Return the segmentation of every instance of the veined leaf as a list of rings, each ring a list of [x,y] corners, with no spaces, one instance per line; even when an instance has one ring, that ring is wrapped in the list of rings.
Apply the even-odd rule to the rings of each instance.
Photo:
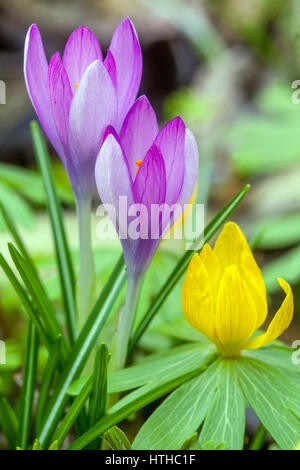
[[[160,449],[171,450],[177,449],[182,445],[182,441],[188,437],[199,428],[208,410],[215,391],[217,386],[217,380],[220,364],[217,360],[202,374],[185,383],[171,394],[154,412],[141,428],[136,437],[133,443],[133,448],[137,450],[142,449],[156,450]]]
[[[298,444],[300,437],[300,386],[291,379],[280,369],[272,366],[268,363],[253,359],[244,357],[234,361],[237,371],[242,389],[248,403],[253,409],[265,428],[266,428],[278,445],[285,450],[291,450]]]
[[[211,440],[216,443],[225,442],[230,450],[238,450],[243,449],[245,428],[245,400],[238,381],[238,377],[234,365],[234,361],[230,360],[221,360],[218,374],[218,387],[215,393],[214,399],[212,400],[202,428],[199,441],[202,447],[206,441]]]

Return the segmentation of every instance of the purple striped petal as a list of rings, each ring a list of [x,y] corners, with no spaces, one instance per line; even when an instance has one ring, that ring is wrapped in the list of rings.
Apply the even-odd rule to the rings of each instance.
[[[142,72],[142,56],[140,46],[135,29],[129,18],[125,18],[119,25],[114,34],[109,49],[115,59],[117,74],[118,115],[118,123],[117,130],[119,133],[123,121],[128,111],[134,102],[138,92],[140,84]]]
[[[106,57],[104,61],[104,66],[105,66],[107,70],[116,89],[117,89],[117,72],[115,60],[112,53],[108,50]]]
[[[50,101],[48,83],[48,65],[40,33],[37,25],[33,24],[29,29],[26,37],[24,55],[24,74],[28,92],[37,115],[43,128],[56,151],[61,158],[64,159],[64,150],[57,133],[55,124],[52,115],[52,111]]]
[[[110,125],[114,126],[116,118],[117,109],[116,92],[110,77],[103,64],[98,59],[88,67],[79,84],[73,99],[71,106],[69,122],[69,140],[70,152],[75,167],[77,167],[78,178],[80,178],[81,191],[90,190],[91,186],[94,181],[94,167],[97,155],[101,145],[106,128]]]
[[[197,182],[198,176],[198,172],[199,160],[197,143],[195,138],[192,132],[187,128],[185,134],[185,138],[184,157],[185,161],[184,170],[184,179],[182,189],[179,198],[178,203],[183,205],[189,203],[191,199],[195,189]]]
[[[170,205],[176,203],[181,192],[184,176],[184,153],[185,133],[186,127],[181,118],[180,117],[176,117],[165,125],[160,131],[155,140],[155,143],[160,150],[163,156],[165,164],[167,184],[166,193],[166,203]]]
[[[66,44],[63,56],[63,63],[66,68],[69,78],[72,90],[75,91],[76,86],[75,85],[79,83],[87,67],[96,60],[100,60],[102,63],[102,52],[98,40],[92,31],[85,26],[81,26],[71,34]]]
[[[70,109],[73,96],[70,85],[67,73],[62,63],[59,53],[57,52],[52,57],[49,64],[48,72],[48,76],[50,99],[54,121],[56,126],[57,132],[63,145],[66,155],[68,148],[68,140],[69,118]]]
[[[148,151],[138,172],[133,185],[134,201],[139,204],[143,204],[147,207],[149,216],[151,213],[151,204],[161,204],[165,202],[166,188],[166,174],[164,160],[158,148],[153,144]]]
[[[146,96],[141,96],[134,104],[128,113],[124,121],[120,134],[120,141],[125,154],[127,158],[133,181],[134,180],[138,169],[136,162],[138,160],[143,160],[148,150],[151,146],[158,132],[158,126],[156,116],[152,107]]]
[[[119,196],[126,196],[128,199],[128,206],[133,204],[132,181],[130,176],[126,159],[120,146],[113,134],[109,134],[105,140],[98,154],[95,167],[95,174],[96,184],[100,198],[103,204],[112,204],[118,212],[119,205]]]
[[[102,146],[98,155],[95,168],[95,174],[96,184],[101,201],[106,207],[111,217],[122,244],[125,263],[129,269],[134,263],[134,252],[136,243],[127,236],[129,219],[128,214],[128,209],[133,203],[132,183],[126,159],[120,146],[113,134],[109,134]],[[110,205],[114,209],[115,213],[113,217],[106,205]],[[125,202],[126,207],[119,207]]]

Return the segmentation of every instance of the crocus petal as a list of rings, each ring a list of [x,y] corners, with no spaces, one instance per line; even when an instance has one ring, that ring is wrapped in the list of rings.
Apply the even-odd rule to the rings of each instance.
[[[140,46],[135,29],[129,18],[125,18],[120,24],[114,34],[109,49],[115,60],[117,72],[117,84],[118,106],[118,125],[117,130],[118,132],[128,111],[133,104],[137,95],[140,84],[142,72],[142,56]]]
[[[158,131],[158,126],[155,113],[151,105],[146,96],[141,96],[134,104],[128,113],[124,121],[120,134],[120,139],[125,155],[126,155],[133,180],[134,180],[138,169],[135,161],[143,160],[148,150],[151,146]]]
[[[56,151],[61,158],[64,158],[64,150],[57,133],[55,124],[52,115],[52,111],[50,101],[48,83],[48,65],[40,33],[37,25],[33,24],[29,29],[25,40],[24,61],[24,74],[28,92],[37,115],[43,128]]]
[[[182,306],[184,315],[188,322],[195,328],[202,332],[212,340],[215,338],[214,331],[214,310],[213,287],[207,271],[199,255],[195,253],[188,267],[183,284],[182,291]]]
[[[167,186],[166,191],[166,203],[172,205],[177,202],[183,185],[185,160],[184,156],[185,138],[185,134],[186,128],[181,118],[177,117],[166,124],[160,131],[155,139],[155,143],[163,155],[166,171]]]
[[[109,204],[115,207],[118,214],[120,196],[126,196],[128,206],[133,205],[132,183],[126,159],[121,148],[114,135],[110,133],[105,140],[97,157],[95,168],[95,174],[96,184],[100,198],[103,204]]]
[[[256,328],[257,317],[257,313],[255,305],[250,293],[244,281],[241,276],[237,266],[232,265],[227,267],[220,283],[216,304],[215,317],[216,334],[224,350],[224,355],[231,356],[237,354],[247,340],[252,335]]]
[[[269,325],[267,331],[263,334],[252,339],[243,347],[246,349],[254,349],[259,348],[273,341],[281,335],[289,326],[292,320],[294,310],[293,295],[290,285],[284,280],[278,277],[278,282],[286,294],[286,296],[281,306],[275,315],[273,319]]]
[[[178,202],[183,205],[189,203],[193,195],[196,185],[198,177],[198,166],[199,162],[197,142],[192,132],[188,128],[185,131],[184,156],[184,176],[183,183],[181,191]]]
[[[48,71],[48,75],[50,99],[54,121],[56,126],[57,132],[67,154],[68,140],[69,117],[71,102],[73,97],[67,73],[63,65],[58,52],[53,55],[50,61]]]
[[[234,264],[238,266],[246,282],[254,300],[257,306],[258,317],[257,318],[257,329],[264,321],[267,314],[267,302],[266,289],[263,277],[261,271],[258,266],[245,236],[239,227],[233,222],[226,223],[215,244],[214,251],[220,262],[223,273],[226,268],[232,264]]]
[[[77,174],[80,181],[76,182],[81,186],[79,191],[91,190],[91,181],[94,181],[94,165],[103,139],[104,133],[108,125],[114,125],[116,116],[116,93],[110,77],[103,64],[98,59],[88,67],[79,84],[71,105],[69,124],[69,142],[70,150],[74,164],[77,168]]]
[[[166,188],[166,176],[164,160],[158,148],[153,144],[148,151],[138,172],[133,185],[133,189],[134,199],[136,203],[145,205],[150,213],[152,204],[158,205],[165,202]]]
[[[92,31],[84,26],[81,26],[71,34],[66,44],[63,56],[63,63],[66,68],[69,78],[72,90],[75,91],[76,86],[80,81],[87,67],[96,60],[102,61],[102,52],[98,40]]]
[[[122,243],[124,257],[128,272],[133,268],[135,256],[136,241],[132,240],[128,237],[128,209],[134,203],[132,191],[132,183],[127,162],[119,143],[111,132],[106,138],[101,148],[96,162],[95,173],[96,184],[101,201],[105,205],[110,205],[115,211],[113,222]],[[121,207],[119,205],[125,203],[125,197],[127,208]]]
[[[115,60],[111,51],[108,51],[106,57],[104,61],[104,65],[106,68],[116,89],[117,89],[117,72]]]

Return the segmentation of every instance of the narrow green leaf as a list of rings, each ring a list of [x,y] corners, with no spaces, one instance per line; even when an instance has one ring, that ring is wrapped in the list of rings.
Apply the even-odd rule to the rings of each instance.
[[[185,440],[181,446],[180,446],[179,450],[189,450],[193,448],[197,442],[198,440],[198,435],[196,431],[194,434],[186,439]]]
[[[6,438],[9,445],[12,450],[15,449],[16,445],[18,428],[18,420],[16,415],[10,404],[7,399],[3,397],[4,398],[0,398],[0,424],[3,433]]]
[[[37,439],[34,441],[33,448],[33,450],[43,450],[42,446],[41,445]]]
[[[234,361],[230,360],[222,360],[220,363],[218,381],[218,388],[210,405],[199,439],[200,445],[203,445],[206,441],[211,440],[216,443],[225,442],[230,450],[243,450],[245,427],[245,402],[243,394],[238,381],[238,377],[234,365]]]
[[[43,318],[44,325],[48,332],[53,342],[55,342],[60,335],[62,338],[62,345],[61,349],[64,358],[67,353],[67,346],[57,319],[55,311],[42,285],[31,266],[21,255],[11,242],[8,246],[13,261],[26,287]]]
[[[95,359],[94,368],[92,391],[89,403],[88,420],[88,424],[90,428],[105,414],[107,397],[107,376],[109,357],[107,346],[105,343],[101,343],[97,351]],[[90,443],[89,448],[91,450],[95,449],[99,449],[101,443],[99,439],[94,442]]]
[[[1,202],[0,203],[0,208],[1,214],[6,224],[8,229],[13,237],[14,240],[16,244],[22,255],[36,272],[34,264],[33,264],[26,248],[19,234],[16,226],[12,219],[6,210]]]
[[[144,424],[138,433],[133,443],[133,448],[137,450],[142,449],[157,450],[161,449],[170,450],[178,449],[182,444],[183,439],[187,438],[198,429],[205,417],[210,405],[216,389],[220,365],[218,360],[209,366],[207,370],[202,374],[185,383],[171,394],[154,412]]]
[[[131,444],[130,443],[127,437],[123,431],[119,428],[117,426],[113,426],[113,427],[104,433],[103,438],[112,450],[132,450]]]
[[[299,383],[292,380],[280,369],[262,361],[244,357],[235,361],[237,371],[243,392],[249,405],[251,406],[263,425],[271,435],[277,444],[284,450],[292,450],[299,443],[300,431],[300,400],[299,402],[300,390]]]
[[[76,440],[69,448],[71,450],[77,450],[83,448],[96,438],[113,426],[120,422],[131,414],[139,410],[152,402],[168,393],[172,390],[178,387],[183,383],[188,382],[193,377],[199,375],[199,373],[203,371],[203,365],[200,365],[198,368],[182,376],[167,382],[160,384],[156,384],[156,387],[147,385],[148,386],[143,387],[143,394],[141,394],[129,403],[126,404],[116,411],[106,415],[101,419],[90,429]]]
[[[56,432],[54,436],[54,440],[57,441],[58,447],[60,448],[64,441],[67,435],[83,407],[88,399],[92,389],[92,376],[83,388],[80,393],[73,402],[70,408],[66,414],[62,422]]]
[[[111,275],[102,292],[73,347],[68,356],[63,372],[52,396],[49,402],[44,423],[40,432],[39,440],[44,447],[48,445],[56,426],[60,419],[68,400],[67,390],[73,381],[78,377],[84,366],[104,324],[108,317],[119,293],[126,279],[126,275],[123,257],[121,257]]]
[[[37,406],[36,411],[35,425],[35,429],[36,435],[40,428],[46,407],[47,401],[49,397],[49,393],[52,381],[57,367],[60,360],[61,335],[60,335],[52,346],[50,350],[48,360],[42,377],[41,384]]]
[[[27,449],[30,434],[32,419],[32,411],[36,378],[38,351],[38,337],[35,326],[31,321],[29,324],[29,330],[27,344],[26,355],[23,378],[23,382],[21,394],[19,416],[18,445],[23,449]]]
[[[148,310],[145,314],[144,317],[133,333],[129,346],[129,355],[130,355],[144,332],[174,287],[184,274],[191,259],[195,252],[194,250],[189,250],[182,256],[163,285],[161,289],[151,304]],[[216,216],[207,226],[204,231],[204,243],[208,242],[241,202],[251,186],[247,184]]]
[[[48,450],[59,450],[58,442],[56,441],[54,441],[50,446]]]
[[[40,320],[39,313],[35,307],[25,291],[19,282],[14,273],[10,267],[1,253],[0,254],[0,264],[3,270],[7,276],[11,284],[15,290],[21,301],[30,319],[35,325],[39,333],[40,337],[44,342],[49,350],[52,343],[52,340],[48,332],[45,327]]]
[[[61,285],[66,315],[66,321],[71,342],[74,341],[77,335],[77,318],[75,298],[75,279],[63,223],[60,205],[58,199],[53,179],[51,164],[47,149],[39,127],[37,123],[33,121],[31,125],[32,138],[36,157],[42,176],[46,192],[48,209],[50,217],[55,245]]]

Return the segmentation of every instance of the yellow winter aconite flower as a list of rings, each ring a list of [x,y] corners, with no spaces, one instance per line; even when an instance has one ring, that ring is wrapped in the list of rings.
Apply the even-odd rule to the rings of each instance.
[[[203,333],[215,343],[224,357],[235,357],[244,349],[254,349],[259,348],[274,340],[288,328],[293,316],[293,296],[291,288],[287,282],[279,278],[278,282],[286,294],[284,301],[271,322],[266,332],[252,338],[253,333],[263,324],[267,316],[267,304],[266,289],[262,274],[255,260],[244,234],[235,223],[229,222],[224,227],[215,244],[214,250],[206,243],[199,254],[195,254],[190,263],[184,280],[182,292],[182,304],[185,317],[192,326]]]

